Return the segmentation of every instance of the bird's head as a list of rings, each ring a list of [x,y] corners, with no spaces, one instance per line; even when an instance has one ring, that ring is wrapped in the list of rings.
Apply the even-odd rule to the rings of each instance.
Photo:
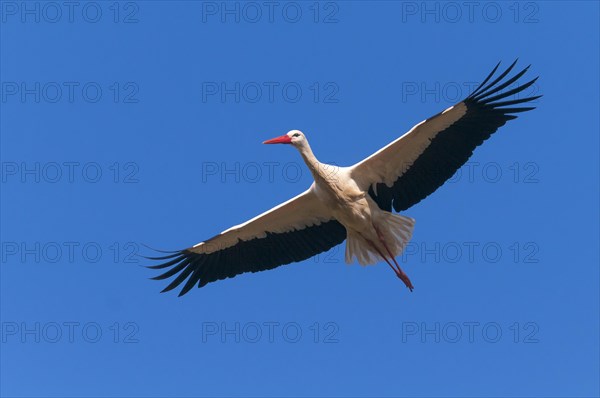
[[[268,140],[264,141],[263,144],[291,144],[297,147],[306,144],[306,137],[301,131],[297,130],[290,130],[287,134]]]

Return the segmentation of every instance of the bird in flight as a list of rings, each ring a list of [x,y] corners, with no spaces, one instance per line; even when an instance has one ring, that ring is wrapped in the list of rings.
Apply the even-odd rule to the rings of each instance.
[[[242,273],[264,271],[289,263],[302,261],[330,249],[346,240],[345,261],[350,264],[356,259],[360,265],[369,265],[384,260],[408,289],[413,290],[413,284],[396,260],[412,236],[415,220],[409,217],[393,213],[407,210],[435,191],[467,161],[475,149],[508,121],[517,118],[516,114],[534,109],[532,106],[521,106],[542,96],[517,97],[533,84],[538,77],[521,85],[517,83],[530,66],[508,78],[516,61],[495,78],[500,62],[477,88],[462,101],[414,126],[410,131],[360,162],[350,167],[331,166],[320,162],[313,153],[304,132],[293,130],[282,136],[265,141],[264,144],[288,144],[297,149],[314,178],[314,182],[307,191],[243,223],[232,227],[213,237],[188,248],[157,257],[147,257],[162,263],[148,267],[165,271],[152,279],[159,280],[175,277],[162,292],[169,291],[184,283],[179,296],[189,292],[195,285],[202,287],[211,282],[233,277]]]

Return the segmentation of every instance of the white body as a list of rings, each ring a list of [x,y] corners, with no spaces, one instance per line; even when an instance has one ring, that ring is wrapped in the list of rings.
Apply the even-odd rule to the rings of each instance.
[[[387,250],[380,242],[381,235],[394,256],[398,256],[411,238],[414,225],[414,219],[381,210],[364,189],[361,189],[352,176],[353,168],[333,166],[321,163],[316,160],[306,141],[299,148],[315,180],[309,191],[326,207],[330,214],[346,228],[347,235],[345,261],[350,265],[355,257],[360,265],[368,265],[376,263],[384,259],[375,251],[370,242],[376,245],[382,253]],[[290,134],[297,134],[293,130]]]

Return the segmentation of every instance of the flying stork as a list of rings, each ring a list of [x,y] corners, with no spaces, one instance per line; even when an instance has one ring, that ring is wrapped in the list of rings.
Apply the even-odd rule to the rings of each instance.
[[[170,291],[186,281],[178,296],[184,295],[195,285],[202,287],[209,283],[244,273],[268,270],[288,263],[302,261],[330,249],[346,240],[345,261],[352,264],[354,258],[363,266],[384,260],[412,292],[414,286],[395,260],[412,236],[415,220],[409,217],[392,213],[405,211],[432,193],[454,174],[469,158],[474,150],[509,120],[517,118],[516,114],[534,109],[534,107],[513,106],[532,101],[542,96],[516,97],[534,83],[537,78],[514,88],[509,87],[525,74],[529,66],[507,79],[517,60],[491,81],[500,63],[468,97],[440,113],[419,123],[405,134],[365,159],[350,167],[329,166],[320,162],[313,153],[305,135],[300,130],[293,130],[282,136],[265,141],[264,144],[289,144],[297,149],[314,178],[314,182],[308,190],[244,223],[232,227],[211,238],[188,248],[150,259],[163,261],[149,268],[167,271],[151,279],[161,280],[177,275],[162,292]]]

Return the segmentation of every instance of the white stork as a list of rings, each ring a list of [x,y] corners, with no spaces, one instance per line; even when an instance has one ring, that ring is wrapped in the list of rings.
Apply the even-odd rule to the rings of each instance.
[[[364,160],[350,167],[329,166],[318,161],[313,153],[306,137],[301,131],[293,130],[282,136],[264,142],[264,144],[290,144],[298,150],[314,179],[314,183],[303,193],[242,224],[234,226],[211,238],[186,249],[150,259],[166,261],[161,264],[149,267],[155,269],[171,268],[153,279],[160,280],[178,275],[162,292],[169,291],[186,281],[179,295],[185,294],[195,285],[201,287],[209,283],[247,272],[257,272],[304,260],[325,251],[347,240],[345,256],[346,263],[352,263],[354,258],[362,265],[373,264],[383,259],[411,291],[414,287],[395,259],[411,238],[415,219],[392,213],[406,210],[432,193],[456,172],[471,156],[475,148],[509,120],[517,118],[514,114],[535,109],[532,107],[512,106],[535,100],[541,96],[512,99],[507,98],[522,92],[533,84],[538,78],[503,92],[525,74],[529,66],[510,78],[506,78],[515,65],[516,60],[510,67],[490,82],[500,64],[496,66],[478,88],[462,101],[413,127],[410,131]]]

